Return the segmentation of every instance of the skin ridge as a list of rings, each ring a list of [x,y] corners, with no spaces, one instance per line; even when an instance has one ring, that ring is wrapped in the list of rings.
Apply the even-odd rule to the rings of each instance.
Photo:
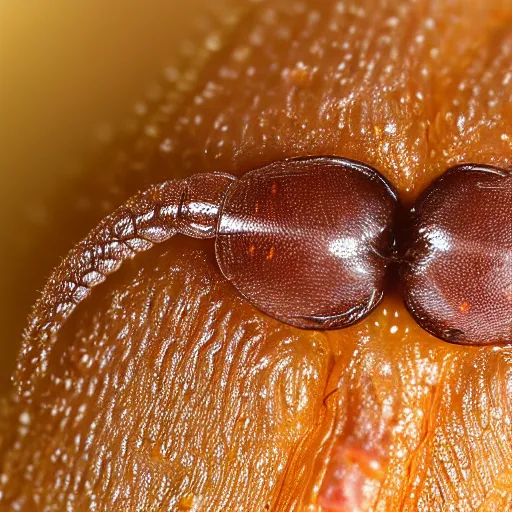
[[[193,251],[176,249],[176,244],[170,242],[175,247],[155,249],[158,254],[147,253],[147,261],[129,271],[131,286],[145,293],[127,293],[114,282],[106,283],[106,294],[95,304],[88,301],[86,313],[72,318],[69,332],[76,340],[73,351],[68,351],[57,375],[53,373],[46,387],[54,391],[47,404],[45,416],[50,416],[52,406],[59,407],[61,398],[73,408],[72,421],[62,433],[64,440],[62,444],[51,430],[43,432],[49,443],[37,441],[39,424],[35,419],[29,427],[28,439],[38,443],[39,448],[35,451],[49,456],[55,448],[60,446],[64,453],[72,453],[77,424],[90,421],[90,414],[95,417],[97,426],[93,434],[94,442],[82,440],[91,446],[84,451],[88,457],[96,458],[103,445],[109,438],[114,451],[126,434],[125,423],[130,435],[130,446],[125,456],[115,459],[115,467],[129,469],[132,459],[154,465],[155,477],[165,473],[168,464],[174,461],[170,456],[177,445],[188,444],[193,441],[184,441],[179,430],[167,440],[172,430],[168,413],[172,417],[180,414],[179,407],[175,410],[168,405],[165,396],[186,393],[186,388],[180,384],[180,365],[188,365],[194,358],[195,347],[187,346],[186,337],[198,337],[206,341],[213,333],[214,339],[220,338],[212,345],[204,344],[205,353],[196,358],[202,366],[194,373],[198,373],[209,358],[208,353],[220,342],[223,357],[216,362],[217,373],[225,366],[222,361],[229,362],[231,358],[229,347],[252,338],[252,348],[245,353],[246,363],[228,364],[226,369],[236,374],[228,376],[236,399],[242,403],[258,400],[257,388],[245,400],[239,395],[238,386],[241,380],[235,376],[243,370],[246,381],[254,370],[252,350],[263,354],[272,354],[273,346],[286,346],[286,339],[299,339],[296,333],[276,322],[258,318],[253,309],[235,296],[227,301],[217,302],[228,287],[205,257],[204,249]],[[148,308],[145,313],[157,318],[162,304],[157,297],[163,293],[173,297],[172,312],[155,325],[151,332],[158,334],[159,330],[172,334],[161,347],[145,343],[145,351],[151,352],[152,356],[141,354],[146,329],[143,325],[133,326],[138,333],[128,346],[118,345],[106,367],[99,364],[108,348],[102,341],[104,334],[97,338],[98,334],[87,326],[104,324],[106,315],[114,324],[116,316],[123,315],[123,308],[119,308],[119,303],[127,305],[132,302],[145,301],[149,290],[157,302],[153,308]],[[137,354],[135,368],[144,364],[145,356],[151,363],[151,373],[157,371],[163,376],[159,386],[161,390],[156,396],[146,392],[148,382],[137,378],[141,385],[133,389],[127,381],[134,378],[129,368],[120,359],[129,359]],[[137,422],[148,399],[154,408],[149,418],[152,423],[159,426],[163,414],[166,426],[160,426],[163,436],[158,436],[155,442],[136,450],[133,444],[141,434],[133,435],[140,430],[144,435],[145,427]],[[92,407],[85,408],[84,414],[78,414],[75,410],[84,399],[79,396],[87,392],[87,386],[76,390],[66,385],[68,379],[89,381],[97,373],[100,379],[96,386],[95,399],[101,403],[99,413]],[[21,476],[11,483],[6,495],[12,501],[28,492],[29,487],[33,487],[30,476]],[[95,488],[109,479],[105,471],[96,471],[94,465],[88,465],[87,473],[82,476],[82,486],[84,481],[94,483]],[[125,422],[118,423],[109,413],[113,405],[125,407],[135,399],[139,407],[129,407],[130,413]],[[98,352],[96,360],[90,368],[81,363],[81,345],[90,346],[91,342]],[[201,323],[195,322],[193,313],[204,302],[211,303],[212,299],[217,305]],[[285,418],[290,415],[284,402],[268,420],[268,428],[273,431],[285,412]],[[319,352],[316,356],[306,342],[303,349],[302,359],[321,362],[324,356]],[[49,494],[47,498],[61,504],[70,497],[56,487],[55,494]],[[12,466],[20,463],[19,457],[8,457],[2,470],[12,475]],[[24,451],[22,457],[23,467],[27,467],[37,460],[38,455]],[[212,414],[206,410],[192,421],[200,432],[204,421]],[[36,463],[35,481],[53,477]],[[144,505],[137,493],[129,503],[124,502],[130,510]],[[110,484],[105,499],[111,499],[115,497],[112,487],[123,484],[122,478],[118,484],[115,479]],[[89,507],[93,498],[85,493],[78,493],[82,505]],[[252,430],[244,437],[252,443],[260,443],[261,439]],[[244,503],[246,497],[242,494],[227,508],[237,511],[236,504]],[[195,468],[196,479],[202,480],[204,469],[200,464]],[[293,423],[286,432],[300,441],[304,437],[294,432]],[[176,499],[179,493],[170,493],[162,497],[165,503]],[[323,369],[318,383],[310,382],[316,388],[325,379],[326,367],[322,364]],[[110,510],[121,510],[120,501],[110,501]],[[226,331],[211,328],[220,321],[226,324]],[[174,358],[178,343],[181,358],[175,367]],[[218,389],[218,379],[210,379],[207,385]],[[274,358],[270,367],[279,370],[281,363]],[[198,388],[194,396],[199,400],[206,394]],[[202,287],[199,297],[192,292],[200,282]],[[270,455],[278,444],[271,443],[267,449]],[[261,489],[261,496],[269,495],[270,487]],[[236,426],[229,422],[226,434],[233,433],[232,429]],[[221,422],[217,418],[211,428],[217,430]],[[125,350],[133,354],[128,358],[120,356]],[[269,370],[267,378],[273,381],[274,372]],[[295,364],[301,362],[291,351]],[[216,500],[221,503],[226,497],[219,495]],[[58,413],[59,419],[63,418],[65,408]],[[57,467],[62,471],[62,461],[57,460]],[[239,308],[232,309],[232,301],[238,303]],[[163,446],[160,452],[155,449],[161,442]],[[178,479],[173,487],[181,488]],[[112,376],[108,382],[105,378],[105,374]],[[157,507],[158,500],[149,507]],[[116,392],[108,391],[113,385]],[[213,466],[208,472],[215,474]],[[322,339],[315,335],[310,339]],[[255,478],[259,475],[255,467]],[[85,333],[86,339],[79,340]],[[313,402],[309,407],[317,407]],[[39,420],[44,424],[44,416]],[[280,452],[283,459],[283,451],[281,447]],[[41,492],[39,487],[34,492]],[[119,383],[114,384],[113,378]]]

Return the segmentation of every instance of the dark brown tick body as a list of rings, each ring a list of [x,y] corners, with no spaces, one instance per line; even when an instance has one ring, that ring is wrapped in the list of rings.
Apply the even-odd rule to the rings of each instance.
[[[462,165],[450,169],[425,190],[415,203],[411,217],[411,226],[406,238],[407,251],[402,274],[404,285],[404,300],[409,310],[424,329],[445,340],[459,343],[485,345],[512,342],[512,174],[488,165]]]
[[[392,228],[397,206],[396,193],[375,169],[357,162],[333,157],[312,157],[280,161],[251,172],[239,179],[226,174],[196,174],[186,179],[169,181],[152,187],[136,196],[107,217],[81,242],[75,247],[56,270],[35,307],[30,324],[25,334],[24,355],[35,348],[41,355],[31,359],[32,368],[18,367],[25,377],[20,379],[22,390],[30,383],[28,376],[44,372],[49,352],[63,323],[81,301],[89,295],[91,288],[104,281],[107,275],[117,270],[124,261],[179,233],[198,238],[216,237],[216,251],[219,267],[228,280],[255,306],[278,319],[301,328],[338,328],[345,327],[363,318],[377,305],[383,296],[386,272],[394,246]]]

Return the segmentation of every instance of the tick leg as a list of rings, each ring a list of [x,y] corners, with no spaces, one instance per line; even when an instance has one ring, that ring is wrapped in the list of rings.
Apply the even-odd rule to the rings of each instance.
[[[194,175],[186,179],[169,181],[151,187],[135,196],[104,219],[80,242],[73,248],[53,272],[30,316],[29,324],[24,333],[21,357],[24,363],[18,362],[15,378],[22,396],[29,399],[34,389],[34,382],[47,372],[48,359],[57,339],[57,335],[65,321],[75,309],[90,293],[93,287],[103,282],[108,275],[119,269],[123,262],[179,233],[199,238],[209,238],[215,236],[219,210],[228,187],[235,178],[229,175],[217,173]]]

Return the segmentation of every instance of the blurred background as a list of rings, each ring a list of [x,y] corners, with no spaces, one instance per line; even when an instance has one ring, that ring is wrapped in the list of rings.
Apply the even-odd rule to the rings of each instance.
[[[26,318],[43,280],[34,278],[34,272],[29,272],[27,266],[41,258],[41,254],[31,254],[31,241],[45,221],[45,206],[61,183],[78,170],[100,139],[108,139],[112,129],[128,118],[137,100],[145,95],[149,86],[156,81],[165,67],[175,59],[185,38],[197,28],[198,17],[209,4],[208,0],[108,0],[82,0],[70,2],[59,0],[0,0],[0,322],[0,396],[7,389]]]

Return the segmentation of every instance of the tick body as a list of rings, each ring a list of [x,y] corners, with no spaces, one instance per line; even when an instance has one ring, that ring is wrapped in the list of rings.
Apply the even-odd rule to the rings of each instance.
[[[405,303],[419,324],[425,329],[441,339],[462,344],[486,345],[512,342],[512,173],[487,165],[467,164],[450,169],[425,190],[416,203],[411,213],[411,225],[407,235],[407,250],[402,273]]]
[[[219,266],[226,278],[251,302],[260,309],[284,322],[302,328],[331,329],[345,327],[361,319],[375,307],[382,297],[387,268],[394,244],[392,229],[397,204],[395,193],[376,170],[361,163],[331,157],[288,160],[274,163],[265,168],[248,173],[229,187],[223,202],[216,239],[216,253]]]
[[[35,356],[26,358],[23,366],[18,365],[18,381],[26,397],[30,396],[34,378],[45,371],[49,356],[60,328],[79,303],[87,297],[93,287],[102,282],[125,261],[178,233],[198,238],[216,238],[215,245],[218,264],[225,277],[257,308],[280,320],[301,328],[338,328],[347,326],[365,317],[382,298],[388,264],[395,245],[392,227],[397,207],[397,198],[391,186],[371,167],[354,161],[332,157],[311,157],[279,161],[239,178],[220,173],[198,174],[183,180],[174,180],[153,186],[134,197],[107,217],[81,242],[75,247],[55,270],[34,308],[24,339],[23,354]]]

